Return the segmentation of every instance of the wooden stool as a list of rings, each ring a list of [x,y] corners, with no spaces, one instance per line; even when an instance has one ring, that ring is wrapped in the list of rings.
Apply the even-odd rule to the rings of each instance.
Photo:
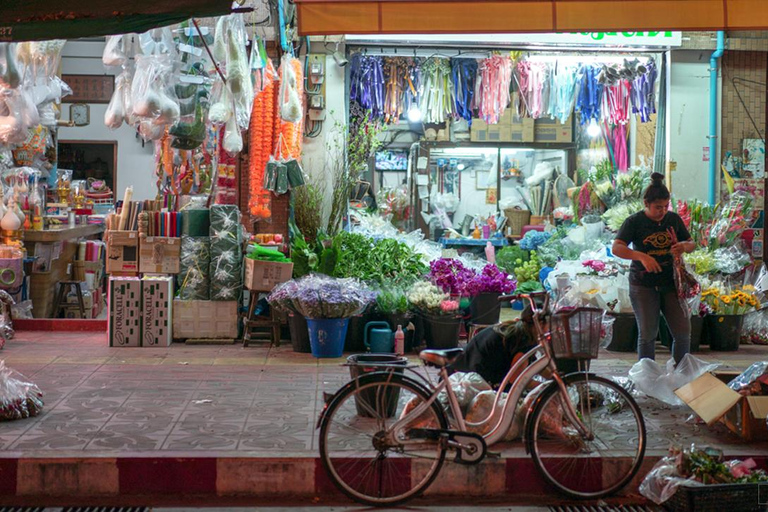
[[[281,330],[280,323],[274,308],[270,308],[270,317],[262,316],[254,317],[254,313],[260,291],[250,291],[249,304],[248,311],[244,320],[243,346],[248,347],[250,341],[265,342],[269,341],[271,346],[280,347]],[[251,329],[262,329],[268,332],[261,332],[253,333]],[[255,335],[260,336],[255,339],[251,338]]]
[[[66,300],[67,295],[71,289],[72,286],[74,286],[77,298],[81,319],[85,319],[85,309],[83,296],[80,281],[60,281],[58,284],[58,289],[53,306],[53,310],[54,318],[58,317],[59,312]]]

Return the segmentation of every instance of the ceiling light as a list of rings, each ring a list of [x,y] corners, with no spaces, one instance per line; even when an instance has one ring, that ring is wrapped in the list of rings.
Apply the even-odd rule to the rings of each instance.
[[[412,105],[407,114],[408,120],[412,123],[416,123],[421,121],[422,117],[422,113],[417,105]]]
[[[591,138],[595,138],[601,135],[601,130],[597,123],[594,119],[592,119],[587,129],[587,133]]]

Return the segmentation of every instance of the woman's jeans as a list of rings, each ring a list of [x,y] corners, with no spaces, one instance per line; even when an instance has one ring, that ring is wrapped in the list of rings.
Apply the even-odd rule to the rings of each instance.
[[[655,359],[655,343],[659,329],[660,314],[663,313],[673,337],[672,354],[677,364],[690,350],[690,343],[691,329],[690,318],[682,309],[674,287],[650,287],[635,285],[630,285],[630,299],[637,321],[639,331],[638,344],[638,359],[648,358]]]

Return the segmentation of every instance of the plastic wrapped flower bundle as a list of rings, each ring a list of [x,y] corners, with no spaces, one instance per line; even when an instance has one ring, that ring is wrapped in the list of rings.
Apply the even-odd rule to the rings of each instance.
[[[705,248],[698,248],[694,252],[684,255],[684,259],[687,264],[690,265],[695,273],[701,275],[706,275],[716,271],[716,261],[714,255]]]
[[[278,285],[268,297],[268,301],[277,308],[300,314],[306,318],[317,319],[348,318],[359,314],[375,300],[376,294],[360,281],[355,279],[340,279],[318,274],[310,274],[299,279]]]
[[[633,214],[642,210],[643,208],[643,203],[639,200],[634,199],[619,203],[609,209],[602,215],[602,219],[610,230],[616,232],[619,230],[626,219]]]
[[[430,263],[429,280],[441,290],[452,295],[463,295],[467,284],[475,277],[476,273],[469,269],[460,261],[456,259],[446,258],[441,258]]]
[[[517,283],[510,275],[503,271],[493,264],[489,264],[484,267],[483,271],[465,284],[465,294],[472,297],[485,293],[493,293],[506,294],[511,293],[516,289]]]
[[[753,222],[753,197],[747,193],[743,192],[739,192],[731,195],[727,203],[720,208],[717,212],[709,230],[707,244],[710,249],[714,249],[733,246],[736,241]]]
[[[702,292],[702,300],[707,306],[710,312],[717,315],[744,315],[759,308],[760,306],[760,301],[753,287],[749,285],[729,290],[724,288],[722,284],[715,284]]]
[[[410,288],[407,293],[408,300],[414,309],[424,314],[439,315],[453,315],[457,314],[459,305],[458,301],[451,300],[448,294],[444,293],[434,284],[424,281],[419,281]]]

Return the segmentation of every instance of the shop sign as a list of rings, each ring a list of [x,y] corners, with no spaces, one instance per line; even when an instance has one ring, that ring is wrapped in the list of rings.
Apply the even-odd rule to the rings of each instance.
[[[430,35],[426,34],[382,35],[347,35],[346,39],[350,42],[396,42],[405,44],[410,43],[449,43],[453,44],[502,46],[521,45],[539,45],[631,47],[678,47],[682,45],[682,32],[676,31],[628,31],[624,32],[584,32],[562,33],[524,34],[440,34]]]

